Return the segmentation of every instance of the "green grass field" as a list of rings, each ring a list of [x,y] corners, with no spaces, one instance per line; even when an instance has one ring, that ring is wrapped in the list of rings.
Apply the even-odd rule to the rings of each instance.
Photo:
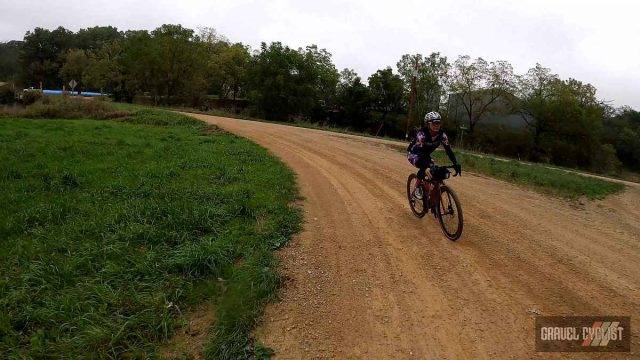
[[[216,317],[205,352],[208,358],[244,358],[265,351],[249,337],[266,301],[272,298],[280,282],[273,251],[285,244],[302,223],[300,213],[291,203],[298,197],[293,173],[257,145],[187,117],[156,110],[136,110],[125,120],[32,120],[0,117],[0,306],[0,355],[12,358],[143,358],[156,356],[159,344],[167,341],[178,327],[182,325],[189,310],[206,299],[214,298]]]

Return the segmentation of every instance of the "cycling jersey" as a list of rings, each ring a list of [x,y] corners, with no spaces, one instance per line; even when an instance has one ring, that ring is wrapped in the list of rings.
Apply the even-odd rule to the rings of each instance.
[[[442,145],[446,153],[453,164],[457,164],[457,160],[451,148],[447,135],[441,129],[434,137],[430,136],[430,132],[428,128],[424,127],[417,131],[416,135],[407,148],[409,161],[415,166],[422,167],[422,166],[415,165],[419,162],[424,163],[427,159],[431,160],[431,154],[441,145]]]

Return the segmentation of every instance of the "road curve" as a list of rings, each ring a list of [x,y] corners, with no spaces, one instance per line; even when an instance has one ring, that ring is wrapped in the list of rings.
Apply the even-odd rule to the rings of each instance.
[[[384,141],[317,130],[203,115],[189,114],[258,143],[280,158],[296,172],[304,201],[305,227],[292,244],[279,252],[287,280],[279,302],[269,305],[256,337],[275,350],[278,358],[444,358],[526,358],[575,357],[582,354],[539,354],[534,351],[534,318],[538,315],[632,315],[632,329],[640,328],[640,225],[640,189],[631,186],[623,193],[600,201],[581,203],[552,198],[495,179],[469,174],[448,181],[459,195],[464,211],[466,227],[459,242],[446,241],[433,217],[418,219],[412,216],[405,197],[405,181],[412,169],[403,155]],[[622,354],[622,358],[638,358],[638,336],[634,335],[631,354]]]

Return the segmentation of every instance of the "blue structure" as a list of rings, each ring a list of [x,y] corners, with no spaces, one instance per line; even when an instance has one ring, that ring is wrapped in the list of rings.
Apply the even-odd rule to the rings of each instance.
[[[104,94],[93,92],[74,92],[58,90],[50,90],[44,89],[42,91],[44,95],[59,96],[64,94],[64,93],[68,94],[72,96],[95,97],[104,96],[108,96],[108,94]]]

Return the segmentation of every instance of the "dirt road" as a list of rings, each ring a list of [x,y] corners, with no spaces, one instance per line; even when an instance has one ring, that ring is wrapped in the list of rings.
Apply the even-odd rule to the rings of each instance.
[[[301,128],[200,115],[194,116],[257,142],[279,157],[295,171],[304,196],[305,228],[291,245],[280,252],[285,272],[289,279],[278,302],[269,306],[257,336],[276,351],[279,358],[548,358],[549,354],[535,354],[533,332],[535,315],[631,315],[635,336],[632,341],[632,353],[621,357],[637,358],[640,303],[640,188],[631,186],[622,194],[598,202],[574,203],[541,195],[498,180],[468,174],[448,181],[461,198],[465,217],[465,229],[461,240],[455,243],[444,239],[434,218],[415,219],[409,210],[405,195],[405,178],[413,170],[403,155],[383,141]],[[574,358],[576,354],[550,354]]]

